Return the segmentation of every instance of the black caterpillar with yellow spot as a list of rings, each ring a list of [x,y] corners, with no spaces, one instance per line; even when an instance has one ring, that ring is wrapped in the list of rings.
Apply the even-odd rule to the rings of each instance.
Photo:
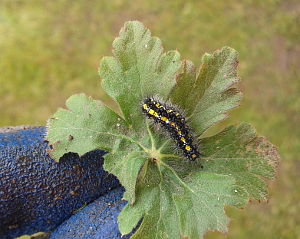
[[[182,149],[184,156],[188,158],[190,161],[194,161],[196,159],[200,157],[200,153],[195,145],[193,145],[193,139],[189,132],[190,130],[186,124],[185,119],[182,115],[175,110],[170,107],[155,100],[151,98],[146,98],[142,106],[142,111],[149,119],[154,120],[155,123],[159,123],[164,129],[168,131],[170,135],[175,141],[180,149]]]

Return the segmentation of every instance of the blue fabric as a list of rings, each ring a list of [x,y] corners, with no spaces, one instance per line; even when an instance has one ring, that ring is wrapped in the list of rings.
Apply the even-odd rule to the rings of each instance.
[[[37,127],[35,128],[23,130],[18,130],[14,132],[12,132],[0,133],[0,147],[1,151],[6,148],[20,147],[33,145],[38,144],[43,141],[46,134],[46,128],[44,127]]]
[[[67,153],[57,164],[46,152],[48,145],[44,139],[46,128],[43,127],[33,129],[21,130],[16,132],[6,133],[0,133],[0,238],[7,239],[13,238],[25,234],[32,234],[39,231],[50,232],[67,219],[78,209],[82,207],[85,203],[89,203],[103,195],[109,191],[120,186],[118,180],[113,176],[104,171],[102,167],[104,151],[100,150],[96,150],[88,153],[81,157],[73,153]],[[115,205],[119,205],[114,212],[111,212],[108,207],[100,213],[101,217],[99,220],[106,221],[105,213],[114,219],[124,204],[121,200],[122,189],[118,191],[110,193],[110,197],[115,197],[114,201]],[[117,228],[116,220],[106,222],[111,233],[112,237],[102,237],[105,238],[119,238],[119,232]],[[79,238],[74,231],[74,238]]]
[[[121,235],[118,230],[117,217],[121,209],[127,204],[121,200],[124,192],[123,188],[119,187],[119,188],[113,190],[104,196],[100,197],[100,198],[83,209],[66,221],[60,226],[51,234],[50,239],[65,239],[63,238],[89,239],[93,238],[98,239],[121,239]],[[124,236],[123,235],[122,239],[130,238],[131,234],[128,235]]]

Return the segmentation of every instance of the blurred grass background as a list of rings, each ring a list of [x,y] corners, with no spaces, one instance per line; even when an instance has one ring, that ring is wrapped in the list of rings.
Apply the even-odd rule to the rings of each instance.
[[[111,55],[110,47],[114,38],[127,20],[140,20],[151,30],[152,34],[161,38],[166,50],[178,49],[182,57],[191,60],[197,65],[201,66],[201,57],[205,52],[212,53],[217,49],[226,46],[234,47],[239,53],[239,76],[243,79],[239,86],[244,92],[242,107],[233,111],[230,118],[216,126],[212,130],[217,131],[229,124],[238,124],[243,121],[253,124],[260,135],[264,135],[278,147],[283,160],[279,166],[277,180],[269,183],[270,198],[268,203],[251,202],[241,210],[227,207],[226,211],[232,219],[228,236],[215,232],[209,232],[205,238],[300,238],[300,164],[298,158],[300,154],[300,20],[300,2],[296,0],[268,0],[214,1],[210,0],[194,1],[173,0],[169,1],[153,0],[149,1],[101,0],[78,1],[72,0],[0,0],[0,126],[15,126],[25,124],[45,125],[47,119],[60,107],[64,107],[65,101],[70,95],[82,92],[111,104],[110,100],[101,88],[97,68],[103,55]]]

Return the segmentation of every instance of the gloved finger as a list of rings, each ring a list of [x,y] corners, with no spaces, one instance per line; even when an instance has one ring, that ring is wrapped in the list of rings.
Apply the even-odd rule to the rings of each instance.
[[[113,190],[102,196],[94,202],[90,204],[81,210],[76,214],[62,224],[50,235],[50,239],[58,239],[62,238],[75,239],[79,238],[82,239],[88,239],[92,238],[103,239],[121,239],[121,235],[119,231],[117,222],[117,218],[120,212],[126,204],[126,202],[122,200],[124,189],[121,187]],[[130,238],[132,233],[122,237],[122,239]]]

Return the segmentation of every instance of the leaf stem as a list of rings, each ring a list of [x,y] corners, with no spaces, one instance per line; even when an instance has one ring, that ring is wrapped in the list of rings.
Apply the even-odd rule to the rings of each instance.
[[[174,169],[167,164],[162,161],[160,161],[161,166],[162,165],[171,171],[178,180],[182,185],[193,193],[195,194],[194,190],[187,186],[188,185],[184,182],[182,180],[177,174]],[[160,169],[160,167],[158,168]],[[158,170],[160,171],[162,170]]]

